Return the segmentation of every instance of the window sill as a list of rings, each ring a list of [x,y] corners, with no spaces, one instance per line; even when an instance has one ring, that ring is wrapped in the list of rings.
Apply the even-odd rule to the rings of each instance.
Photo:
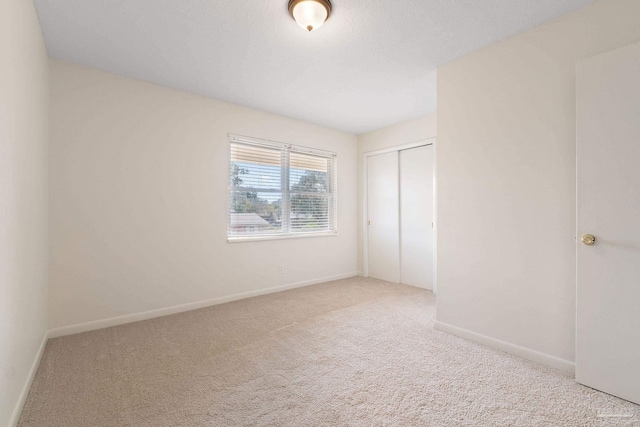
[[[337,236],[338,232],[323,232],[321,233],[315,233],[276,235],[243,236],[228,236],[227,241],[229,243],[237,243],[246,242],[261,241],[278,240],[295,239],[306,238],[329,237],[333,237]]]

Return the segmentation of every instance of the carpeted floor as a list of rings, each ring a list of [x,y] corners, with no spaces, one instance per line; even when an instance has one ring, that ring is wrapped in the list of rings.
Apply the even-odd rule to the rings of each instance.
[[[20,420],[19,426],[75,427],[90,426],[526,426],[640,426],[640,407],[582,386],[564,373],[433,330],[435,298],[430,292],[371,279],[354,278],[248,299],[191,312],[50,340]]]

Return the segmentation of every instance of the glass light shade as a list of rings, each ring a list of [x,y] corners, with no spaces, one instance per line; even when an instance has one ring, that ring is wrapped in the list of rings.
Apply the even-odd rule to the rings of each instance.
[[[311,31],[321,27],[328,17],[328,11],[323,4],[313,0],[306,0],[298,3],[293,9],[292,14],[295,20],[301,28]]]

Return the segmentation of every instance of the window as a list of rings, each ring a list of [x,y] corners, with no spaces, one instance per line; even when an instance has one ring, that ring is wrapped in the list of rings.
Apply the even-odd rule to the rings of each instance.
[[[270,237],[291,237],[336,234],[336,157],[335,153],[233,135],[230,135],[229,192],[229,211],[228,236],[230,241]]]

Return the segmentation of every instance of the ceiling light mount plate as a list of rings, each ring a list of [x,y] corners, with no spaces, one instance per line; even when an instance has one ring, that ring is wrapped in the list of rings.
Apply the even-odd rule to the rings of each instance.
[[[330,16],[332,9],[332,5],[330,0],[290,0],[288,4],[288,9],[290,14],[300,27],[310,32],[320,27]]]

